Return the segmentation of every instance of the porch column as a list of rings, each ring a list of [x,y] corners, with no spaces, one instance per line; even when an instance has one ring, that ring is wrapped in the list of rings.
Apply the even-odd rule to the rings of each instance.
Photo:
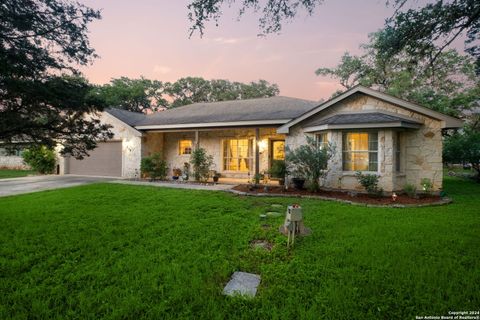
[[[258,144],[260,140],[259,128],[255,128],[255,175],[258,175],[259,173],[259,146]]]
[[[197,130],[195,130],[195,135],[194,148],[197,149],[199,148],[199,131]]]

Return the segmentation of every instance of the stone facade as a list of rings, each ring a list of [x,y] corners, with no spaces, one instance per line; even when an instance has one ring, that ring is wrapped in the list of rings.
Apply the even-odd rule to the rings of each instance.
[[[424,124],[418,129],[392,129],[384,128],[367,130],[378,132],[378,169],[375,173],[379,175],[379,186],[388,192],[402,189],[406,183],[415,185],[418,190],[422,190],[421,181],[425,177],[432,181],[434,191],[439,191],[442,187],[442,146],[441,121],[403,108],[366,95],[355,95],[344,100],[290,128],[289,133],[286,138],[286,145],[290,148],[295,148],[306,142],[304,128],[320,118],[342,112],[378,111],[384,111],[412,118]],[[335,148],[335,152],[328,166],[328,173],[326,179],[322,182],[325,187],[337,189],[362,189],[355,177],[355,172],[344,172],[342,166],[342,137],[343,131],[336,130],[327,131],[329,141]],[[400,171],[396,173],[395,164],[395,138],[397,132],[400,132]],[[350,131],[367,131],[362,129],[356,129]],[[315,136],[315,133],[308,133],[307,135]]]
[[[0,156],[0,168],[17,169],[29,169],[29,166],[27,165],[23,162],[23,158],[20,156],[10,155],[12,156]]]
[[[112,125],[111,131],[112,131],[114,135],[111,141],[122,141],[122,178],[134,178],[139,176],[140,170],[140,163],[142,155],[142,135],[140,132],[104,111],[98,118],[100,119],[102,123],[106,123]],[[61,174],[69,173],[68,168],[68,162],[64,157],[59,157],[60,173]],[[60,151],[60,146],[56,152]]]
[[[254,154],[252,154],[253,161],[249,172],[227,171],[223,170],[222,144],[225,139],[252,139],[254,149],[255,147],[255,129],[210,129],[199,131],[198,136],[199,140],[197,145],[206,149],[208,154],[213,156],[214,162],[212,169],[220,173],[223,177],[236,178],[248,178],[254,174],[255,162]],[[143,156],[148,156],[155,152],[161,152],[167,162],[169,169],[169,176],[174,168],[178,168],[182,169],[185,162],[190,162],[190,155],[179,155],[179,144],[180,140],[191,140],[195,145],[195,131],[184,131],[180,132],[165,132],[161,133],[151,132],[145,133],[144,140]],[[275,128],[260,128],[259,133],[260,141],[264,141],[265,147],[261,151],[259,155],[259,170],[261,173],[269,169],[270,140],[284,140],[286,135],[277,134]]]

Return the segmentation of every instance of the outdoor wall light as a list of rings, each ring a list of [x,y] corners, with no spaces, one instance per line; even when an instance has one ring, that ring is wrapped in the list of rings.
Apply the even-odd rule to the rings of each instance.
[[[263,153],[267,148],[267,144],[268,145],[266,140],[262,140],[258,141],[258,143],[259,153]]]

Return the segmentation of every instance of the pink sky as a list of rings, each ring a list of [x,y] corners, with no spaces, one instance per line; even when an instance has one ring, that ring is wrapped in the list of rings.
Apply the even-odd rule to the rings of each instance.
[[[115,0],[104,1],[96,0],[82,0],[81,2],[95,9],[102,9],[103,19],[92,23],[89,28],[91,44],[100,56],[93,64],[82,69],[87,78],[93,83],[102,84],[113,78],[124,76],[135,78],[142,76],[163,81],[174,81],[179,78],[189,76],[199,76],[208,79],[225,79],[246,82],[263,79],[279,85],[281,95],[314,100],[329,97],[338,87],[336,80],[315,76],[314,71],[319,67],[331,67],[336,65],[344,51],[359,53],[359,44],[367,42],[368,34],[382,27],[386,17],[390,16],[393,10],[386,7],[384,0],[326,0],[311,17],[301,13],[292,23],[284,25],[281,35],[269,35],[265,38],[256,36],[259,32],[256,14],[249,12],[237,22],[235,9],[226,8],[218,28],[213,24],[208,25],[204,37],[200,38],[198,34],[188,38],[190,23],[187,18],[187,1],[181,0]]]

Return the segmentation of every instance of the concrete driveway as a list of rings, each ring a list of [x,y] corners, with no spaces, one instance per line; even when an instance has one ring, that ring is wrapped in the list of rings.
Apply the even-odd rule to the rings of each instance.
[[[47,175],[45,176],[35,176],[18,178],[4,179],[0,179],[0,197],[48,190],[77,186],[97,182],[117,180],[117,178],[111,177],[97,177],[87,176],[65,175],[61,176],[57,175]]]

